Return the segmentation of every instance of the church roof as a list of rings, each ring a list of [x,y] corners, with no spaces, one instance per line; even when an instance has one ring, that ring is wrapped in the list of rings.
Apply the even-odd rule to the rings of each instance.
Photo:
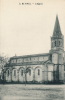
[[[56,16],[55,26],[54,27],[53,36],[56,37],[58,36],[59,37],[63,36],[62,35],[62,34],[59,22],[58,16]]]
[[[49,56],[51,54],[49,53],[40,53],[42,54],[37,54],[27,55],[19,56],[15,56],[11,57],[11,59],[14,58],[21,58],[32,57],[44,56]]]

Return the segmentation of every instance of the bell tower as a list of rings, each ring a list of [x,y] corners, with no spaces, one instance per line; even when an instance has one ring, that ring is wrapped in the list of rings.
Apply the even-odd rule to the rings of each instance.
[[[57,15],[56,18],[54,29],[53,34],[51,38],[51,50],[53,51],[57,50],[56,51],[60,50],[63,51],[64,49],[64,36],[63,36],[61,31],[59,22],[58,17]]]
[[[64,65],[63,67],[64,59],[64,37],[61,31],[61,30],[59,22],[58,16],[56,16],[55,26],[54,27],[53,34],[51,38],[51,48],[50,52],[51,56],[51,60],[54,65],[54,70],[56,74],[54,76],[55,78],[54,79],[58,81],[63,81],[64,77],[64,73],[63,75],[64,71]]]

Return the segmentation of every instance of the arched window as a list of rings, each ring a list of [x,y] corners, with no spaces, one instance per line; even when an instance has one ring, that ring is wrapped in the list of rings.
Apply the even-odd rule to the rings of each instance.
[[[23,76],[23,70],[21,70],[21,76]]]
[[[29,70],[29,74],[31,77],[31,70]]]
[[[40,75],[40,69],[38,69],[38,75]]]
[[[16,76],[16,70],[14,70],[14,76]]]
[[[60,42],[59,40],[59,44],[60,46]]]
[[[8,69],[7,74],[9,77],[9,71]]]
[[[55,42],[55,47],[56,45],[56,40]]]

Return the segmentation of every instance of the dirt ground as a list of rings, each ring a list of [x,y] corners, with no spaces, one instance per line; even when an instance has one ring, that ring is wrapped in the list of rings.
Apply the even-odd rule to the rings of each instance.
[[[0,85],[0,100],[65,100],[65,85],[33,85],[31,84],[32,85],[28,84],[25,86],[25,84],[11,84],[13,85],[10,84],[8,85]]]

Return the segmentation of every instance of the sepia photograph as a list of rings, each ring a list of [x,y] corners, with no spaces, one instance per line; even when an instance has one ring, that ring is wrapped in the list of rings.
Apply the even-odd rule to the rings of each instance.
[[[0,100],[65,100],[65,0],[0,0]]]

